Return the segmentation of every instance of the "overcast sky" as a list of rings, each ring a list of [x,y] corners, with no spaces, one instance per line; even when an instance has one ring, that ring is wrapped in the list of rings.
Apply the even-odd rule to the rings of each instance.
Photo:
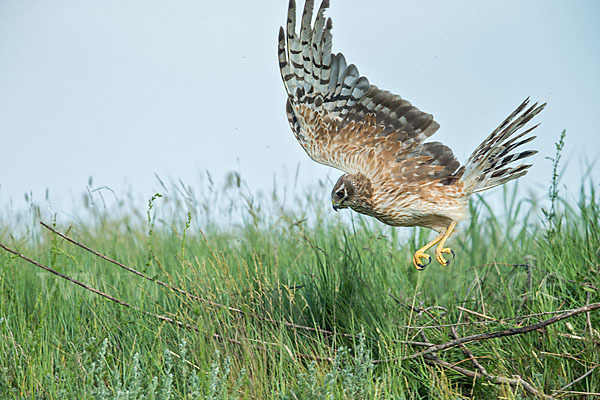
[[[21,201],[25,192],[33,191],[34,197],[43,198],[46,187],[57,205],[83,192],[91,175],[95,186],[109,186],[118,194],[130,189],[147,199],[158,187],[154,174],[194,185],[206,169],[216,178],[235,168],[254,190],[271,188],[274,174],[289,181],[300,164],[299,182],[304,187],[328,175],[335,181],[339,173],[311,162],[292,136],[284,111],[285,94],[278,70],[276,47],[278,29],[286,20],[287,0],[268,1],[2,0],[0,4],[0,202]],[[520,184],[544,192],[550,177],[550,162],[543,157],[551,155],[562,128],[568,131],[565,157],[571,162],[564,180],[575,190],[579,188],[580,158],[596,159],[600,153],[600,132],[596,123],[600,109],[600,1],[517,0],[513,1],[386,1],[332,0],[333,50],[344,54],[372,84],[397,93],[436,117],[442,128],[433,138],[449,145],[463,163],[476,146],[526,97],[549,103],[547,109],[535,119],[540,122],[534,147],[540,150],[530,174]],[[591,173],[600,182],[600,164]]]

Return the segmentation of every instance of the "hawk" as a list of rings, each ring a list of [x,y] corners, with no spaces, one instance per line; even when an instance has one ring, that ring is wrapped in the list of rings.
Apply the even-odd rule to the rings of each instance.
[[[440,128],[432,115],[422,111],[400,96],[376,87],[339,53],[332,54],[332,20],[323,16],[330,2],[323,0],[312,23],[314,0],[306,0],[298,33],[296,30],[296,8],[294,0],[290,0],[287,19],[287,29],[280,28],[278,44],[278,61],[287,95],[286,112],[293,134],[312,160],[345,172],[336,182],[331,193],[333,210],[347,208],[371,216],[390,226],[422,226],[436,231],[438,236],[414,253],[412,260],[417,269],[424,269],[432,260],[425,252],[437,244],[434,257],[441,265],[448,265],[454,257],[454,252],[445,246],[457,223],[467,218],[469,196],[524,176],[531,164],[512,164],[535,154],[536,150],[522,150],[521,146],[534,139],[530,132],[538,126],[523,128],[546,105],[530,104],[528,98],[496,128],[474,151],[462,166],[449,147],[439,142],[425,141]],[[446,260],[443,254],[451,254],[452,259]]]

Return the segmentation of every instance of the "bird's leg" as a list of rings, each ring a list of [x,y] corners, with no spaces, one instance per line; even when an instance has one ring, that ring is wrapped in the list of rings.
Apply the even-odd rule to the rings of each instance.
[[[446,231],[439,241],[439,243],[435,251],[436,260],[442,265],[446,266],[450,264],[451,260],[447,260],[443,257],[443,253],[452,254],[453,260],[455,256],[454,251],[449,248],[444,248],[445,243],[446,241],[452,233],[456,225],[456,222],[452,222],[446,230]]]
[[[416,252],[413,257],[412,261],[417,270],[422,270],[426,268],[431,262],[431,257],[424,252],[433,247],[437,243],[443,238],[444,234],[439,234],[437,237],[418,250]],[[421,264],[420,259],[425,258],[428,260],[426,264]]]

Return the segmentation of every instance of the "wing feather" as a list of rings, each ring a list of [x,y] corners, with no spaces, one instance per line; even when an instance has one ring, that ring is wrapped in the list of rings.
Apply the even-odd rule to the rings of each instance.
[[[402,179],[402,171],[407,176],[427,175],[443,182],[450,182],[459,165],[450,149],[438,142],[423,143],[425,139],[434,134],[439,127],[432,115],[424,112],[399,96],[371,85],[368,79],[361,75],[354,64],[348,64],[342,53],[332,54],[332,21],[324,15],[330,1],[324,0],[316,13],[314,25],[310,25],[313,16],[314,0],[306,0],[302,15],[299,35],[296,31],[296,3],[290,0],[287,21],[287,33],[281,27],[279,36],[278,55],[282,78],[288,94],[286,109],[291,128],[297,140],[312,159],[318,162],[350,173],[361,172],[374,177],[387,171],[387,178]],[[415,158],[409,162],[403,161]]]

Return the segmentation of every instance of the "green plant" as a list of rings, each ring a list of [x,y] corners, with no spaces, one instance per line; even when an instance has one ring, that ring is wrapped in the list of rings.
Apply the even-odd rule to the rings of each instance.
[[[545,157],[552,162],[552,169],[551,184],[548,191],[548,197],[551,204],[549,210],[543,209],[542,210],[545,216],[548,227],[549,236],[555,234],[560,228],[560,224],[561,220],[559,216],[557,216],[557,203],[559,200],[559,190],[558,186],[560,177],[559,169],[558,169],[563,149],[565,144],[566,130],[562,130],[559,140],[555,143],[555,148],[556,152],[554,157]]]

